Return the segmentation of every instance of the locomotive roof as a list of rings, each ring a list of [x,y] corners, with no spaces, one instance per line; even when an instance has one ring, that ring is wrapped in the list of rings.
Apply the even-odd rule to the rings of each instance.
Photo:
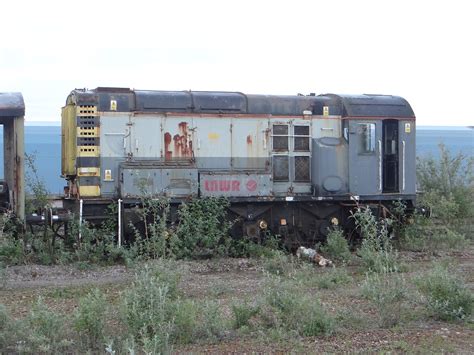
[[[329,94],[316,96],[313,94],[308,96],[300,95],[255,95],[236,92],[198,91],[167,91],[133,90],[126,88],[104,88],[100,87],[92,90],[80,89],[73,90],[68,97],[67,103],[74,103],[80,105],[97,105],[100,111],[111,111],[110,101],[115,100],[117,104],[116,110],[123,112],[173,112],[196,113],[222,113],[289,115],[297,116],[302,115],[304,111],[310,111],[315,115],[323,115],[323,106],[329,106],[329,111],[331,115],[358,117],[414,117],[414,113],[407,101],[400,97],[383,95],[341,95]]]
[[[25,107],[23,97],[21,93],[15,92],[10,93],[0,93],[0,117],[13,117],[24,116],[25,112]]]
[[[343,110],[342,115],[344,117],[390,117],[411,118],[415,118],[414,113],[409,103],[403,98],[398,96],[366,94],[362,95],[342,95],[326,94],[325,96],[330,97],[339,102]]]

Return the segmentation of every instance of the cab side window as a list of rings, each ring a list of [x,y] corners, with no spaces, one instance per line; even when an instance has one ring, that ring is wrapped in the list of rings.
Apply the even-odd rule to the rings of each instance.
[[[358,143],[359,148],[358,150],[359,154],[373,154],[375,151],[375,123],[359,123],[357,126],[357,132],[359,139],[359,145]]]

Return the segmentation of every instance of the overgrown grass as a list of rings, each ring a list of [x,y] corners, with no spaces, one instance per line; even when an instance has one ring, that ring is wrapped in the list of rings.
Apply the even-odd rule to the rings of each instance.
[[[232,308],[233,322],[232,324],[234,329],[239,329],[243,327],[249,327],[250,325],[249,323],[252,317],[254,317],[258,315],[260,311],[260,306],[257,304],[249,302],[246,299],[245,301],[237,303],[232,304]]]
[[[474,307],[474,297],[472,293],[460,277],[447,268],[436,264],[432,271],[427,274],[420,276],[416,279],[416,284],[424,297],[424,304],[432,316],[438,319],[447,321],[464,320],[468,319],[472,314]]]
[[[301,291],[300,287],[297,283],[287,282],[277,277],[269,280],[269,283],[265,289],[265,303],[267,307],[266,323],[273,327],[280,327],[291,332],[295,332],[301,336],[312,336],[324,334],[325,335],[331,334],[334,330],[335,323],[333,318],[326,312],[317,298],[309,296],[305,293]]]
[[[22,327],[23,338],[25,340],[17,345],[20,352],[32,352],[30,353],[45,352],[58,353],[66,350],[72,343],[68,336],[65,326],[65,318],[48,308],[44,303],[42,298],[38,298],[37,302],[34,304],[25,320],[19,324],[20,330]]]
[[[75,330],[81,335],[80,339],[85,345],[84,347],[88,349],[100,349],[105,341],[106,318],[108,305],[104,294],[97,289],[94,290],[81,299],[79,301],[79,305],[74,314],[74,322],[73,322]]]
[[[361,294],[373,304],[377,311],[378,318],[380,327],[385,328],[394,326],[399,323],[405,312],[409,298],[409,290],[406,282],[403,276],[398,274],[379,273],[377,274],[373,273],[371,274],[367,274],[366,278],[361,287]]]
[[[295,260],[292,255],[289,255],[282,251],[275,251],[272,256],[263,258],[263,269],[267,272],[273,275],[287,275],[292,273],[296,269],[296,264]]]
[[[131,287],[123,293],[122,319],[135,343],[143,349],[152,349],[157,352],[169,352],[174,344],[184,344],[194,342],[198,340],[202,341],[217,338],[222,330],[222,317],[219,309],[212,302],[199,302],[191,300],[182,299],[177,291],[177,281],[180,277],[174,269],[161,266],[156,268],[148,264],[136,277]]]

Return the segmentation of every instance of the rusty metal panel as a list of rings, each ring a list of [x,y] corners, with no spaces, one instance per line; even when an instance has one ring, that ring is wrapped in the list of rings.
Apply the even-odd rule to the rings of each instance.
[[[200,190],[202,196],[214,196],[237,197],[247,197],[268,196],[272,196],[272,189],[271,174],[258,174],[232,173],[200,173]]]
[[[162,135],[164,151],[164,157],[166,161],[181,160],[190,160],[194,159],[194,135],[192,117],[168,117],[164,116],[162,120]]]

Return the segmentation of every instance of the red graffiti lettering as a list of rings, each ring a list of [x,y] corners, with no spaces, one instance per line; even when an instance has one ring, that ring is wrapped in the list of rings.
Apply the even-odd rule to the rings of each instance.
[[[205,190],[208,191],[217,191],[219,190],[218,185],[218,181],[210,180],[206,180],[205,183]]]
[[[232,183],[232,191],[240,191],[240,181],[236,180],[233,180]]]
[[[219,181],[219,190],[222,191],[229,191],[231,186],[231,182],[227,180],[223,180]]]
[[[209,191],[219,191],[223,192],[234,191],[240,191],[240,181],[238,180],[204,180],[204,190]]]

